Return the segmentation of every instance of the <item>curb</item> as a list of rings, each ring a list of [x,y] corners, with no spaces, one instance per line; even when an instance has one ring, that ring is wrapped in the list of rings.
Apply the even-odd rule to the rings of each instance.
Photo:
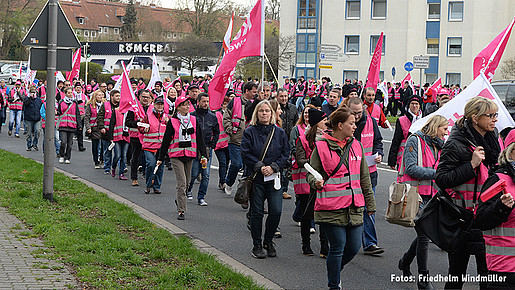
[[[62,173],[71,178],[79,181],[99,192],[107,194],[110,198],[131,208],[139,215],[146,220],[153,223],[157,226],[166,230],[175,236],[184,236],[189,233],[138,205],[100,186],[82,178],[76,175],[55,167],[54,168],[55,171]],[[227,265],[234,270],[244,275],[249,276],[258,284],[269,289],[281,289],[283,288],[240,262],[212,246],[199,239],[189,237],[195,246],[201,251],[213,255],[221,262]],[[42,165],[42,162],[34,160]]]

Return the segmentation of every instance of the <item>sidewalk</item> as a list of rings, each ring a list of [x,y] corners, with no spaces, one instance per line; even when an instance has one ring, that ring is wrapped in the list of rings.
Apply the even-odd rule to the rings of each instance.
[[[72,276],[65,265],[57,261],[44,258],[37,258],[31,253],[37,250],[44,252],[45,247],[40,239],[32,236],[32,232],[25,227],[21,221],[7,211],[8,210],[0,206],[0,274],[0,289],[78,289],[80,288],[74,276]]]

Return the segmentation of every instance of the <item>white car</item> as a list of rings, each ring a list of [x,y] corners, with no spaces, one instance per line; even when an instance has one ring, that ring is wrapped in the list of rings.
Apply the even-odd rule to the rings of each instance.
[[[19,71],[19,65],[15,66],[13,66],[9,67],[1,72],[0,73],[0,80],[4,80],[7,84],[14,84],[14,83],[17,79],[21,79],[23,80],[27,71],[26,68],[21,70],[23,71],[22,72],[21,77],[18,77]]]

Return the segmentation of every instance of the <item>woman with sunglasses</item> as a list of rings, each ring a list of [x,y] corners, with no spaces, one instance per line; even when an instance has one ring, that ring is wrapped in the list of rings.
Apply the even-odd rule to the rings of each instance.
[[[453,127],[448,139],[441,152],[441,157],[436,173],[436,183],[440,189],[446,192],[454,203],[471,211],[475,211],[478,202],[481,189],[487,178],[489,169],[496,165],[501,149],[496,128],[498,106],[492,100],[480,96],[469,99],[464,109],[464,116],[459,119]],[[449,275],[460,277],[458,282],[446,282],[445,289],[461,289],[464,282],[462,278],[466,273],[470,256],[475,254],[478,274],[487,275],[487,268],[485,256],[485,243],[482,233],[474,222],[471,229],[464,238],[462,244],[452,253],[448,253],[449,263]],[[485,286],[480,282],[481,289]]]

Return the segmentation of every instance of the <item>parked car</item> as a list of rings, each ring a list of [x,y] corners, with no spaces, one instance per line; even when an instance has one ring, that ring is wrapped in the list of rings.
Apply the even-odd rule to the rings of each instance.
[[[501,99],[511,115],[515,118],[515,80],[503,80],[501,81],[496,81],[492,82],[492,85],[499,97]]]
[[[7,84],[14,84],[14,83],[18,78],[23,79],[24,79],[27,69],[22,69],[22,73],[21,77],[18,77],[19,71],[19,65],[15,65],[7,67],[0,72],[0,80],[4,80]]]

